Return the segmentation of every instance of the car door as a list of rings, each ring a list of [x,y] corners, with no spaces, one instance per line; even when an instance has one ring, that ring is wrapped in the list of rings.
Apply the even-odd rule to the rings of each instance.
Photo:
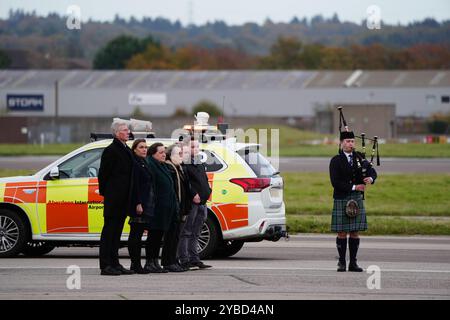
[[[59,177],[53,178],[48,174],[44,177],[44,182],[40,188],[40,193],[45,193],[45,208],[39,209],[39,215],[41,228],[45,228],[42,233],[51,234],[61,234],[74,236],[75,234],[86,235],[92,235],[101,233],[101,229],[103,225],[103,198],[99,195],[97,177],[103,148],[97,148],[81,152],[78,154],[58,165],[59,173]]]

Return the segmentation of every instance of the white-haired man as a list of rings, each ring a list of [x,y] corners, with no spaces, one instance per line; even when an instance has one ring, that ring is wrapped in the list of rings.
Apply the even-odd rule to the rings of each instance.
[[[102,275],[112,275],[131,274],[135,272],[126,269],[119,263],[118,253],[120,245],[120,240],[124,224],[130,205],[130,201],[133,179],[133,157],[130,149],[126,143],[129,137],[129,131],[127,123],[122,121],[114,121],[111,127],[114,138],[112,143],[105,149],[102,155],[98,178],[99,188],[99,192],[104,198],[104,224],[101,235],[99,255],[100,255],[100,267]]]

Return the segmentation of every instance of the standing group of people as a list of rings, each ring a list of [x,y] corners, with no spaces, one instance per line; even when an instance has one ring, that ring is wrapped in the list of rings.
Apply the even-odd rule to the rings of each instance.
[[[167,148],[161,143],[155,143],[147,148],[146,139],[135,139],[131,149],[127,146],[129,131],[127,123],[117,121],[112,124],[113,142],[103,151],[98,178],[100,194],[104,197],[104,223],[100,243],[100,267],[102,275],[141,274],[153,273],[182,272],[194,268],[202,269],[211,267],[201,262],[197,249],[200,233],[207,216],[206,202],[210,196],[211,192],[204,165],[198,160],[199,146],[198,141],[192,140],[182,144],[175,144]],[[128,248],[131,261],[130,269],[126,269],[119,262],[118,253],[122,231],[127,215],[129,216],[130,232],[128,242]],[[146,261],[143,267],[141,263],[141,238],[147,230],[147,238],[145,244]],[[161,265],[159,261],[159,253],[162,244]]]
[[[145,139],[135,139],[131,149],[127,146],[129,131],[126,122],[113,122],[112,129],[114,138],[112,143],[105,149],[102,155],[98,179],[100,193],[104,198],[104,223],[100,244],[100,267],[102,275],[110,275],[179,272],[186,271],[193,267],[200,268],[209,268],[200,259],[197,250],[199,236],[207,215],[206,203],[212,191],[209,185],[205,168],[198,159],[199,147],[198,141],[193,140],[181,145],[175,144],[167,148],[161,143],[155,143],[148,148]],[[357,254],[360,242],[359,231],[367,230],[367,224],[363,194],[368,185],[373,184],[378,176],[375,169],[370,165],[364,175],[360,169],[361,164],[354,149],[355,137],[353,132],[340,132],[340,153],[332,158],[329,167],[334,199],[332,216],[331,231],[337,233],[336,244],[339,255],[337,272],[353,271],[358,272],[364,271],[357,263]],[[129,271],[120,264],[118,256],[122,231],[127,215],[129,215],[130,232],[128,242],[128,247],[131,263]],[[141,239],[145,231],[148,232],[145,246],[146,264],[141,266]],[[347,242],[350,253],[350,262],[347,270],[346,261]],[[161,264],[159,262],[159,252],[163,244]]]

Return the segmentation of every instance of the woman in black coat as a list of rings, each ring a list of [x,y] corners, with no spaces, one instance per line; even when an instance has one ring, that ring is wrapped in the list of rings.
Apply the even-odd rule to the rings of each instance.
[[[177,259],[177,251],[179,239],[180,227],[180,223],[185,220],[191,209],[192,200],[189,194],[191,194],[189,180],[182,167],[182,148],[178,145],[174,144],[167,149],[166,154],[166,162],[165,162],[174,182],[175,191],[177,199],[178,209],[176,221],[166,233],[163,240],[168,243],[169,248],[167,251],[167,257],[163,256],[163,266],[170,271],[176,272],[186,271],[190,269],[181,267]]]
[[[141,239],[145,229],[149,228],[150,221],[155,212],[154,178],[145,159],[147,154],[147,145],[145,139],[138,139],[134,141],[131,149],[135,158],[134,167],[134,181],[132,197],[132,207],[129,214],[130,233],[128,240],[128,249],[131,260],[131,269],[140,274],[145,274],[151,272],[147,269],[142,268],[141,261]],[[146,246],[146,258],[150,260],[150,244],[149,237],[147,237]]]
[[[150,258],[146,263],[145,268],[156,273],[170,271],[162,268],[158,261],[159,251],[164,233],[173,228],[178,218],[177,200],[173,180],[171,175],[164,163],[166,159],[165,146],[161,143],[155,143],[149,147],[147,154],[147,160],[149,167],[152,172],[155,179],[155,214],[151,219],[149,224]],[[170,249],[170,243],[164,240],[164,245],[162,251],[163,265],[168,265],[164,258],[169,256],[168,253]]]

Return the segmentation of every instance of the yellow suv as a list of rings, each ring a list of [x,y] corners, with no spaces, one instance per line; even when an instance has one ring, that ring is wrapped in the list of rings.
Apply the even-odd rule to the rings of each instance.
[[[45,168],[30,176],[0,178],[0,257],[10,257],[22,253],[26,255],[36,256],[48,253],[56,246],[93,246],[98,245],[103,224],[103,198],[99,195],[97,178],[102,151],[112,141],[107,139],[89,143],[62,157]],[[231,139],[200,144],[202,158],[207,170],[209,181],[213,191],[208,202],[208,217],[203,227],[198,249],[202,258],[211,257],[226,257],[237,253],[247,241],[278,240],[286,234],[285,206],[283,200],[283,179],[266,158],[259,153],[257,144],[239,143]],[[178,140],[147,138],[148,145],[158,141],[167,146]],[[126,222],[121,241],[125,244],[128,237],[129,227]],[[130,147],[133,141],[129,140]]]

